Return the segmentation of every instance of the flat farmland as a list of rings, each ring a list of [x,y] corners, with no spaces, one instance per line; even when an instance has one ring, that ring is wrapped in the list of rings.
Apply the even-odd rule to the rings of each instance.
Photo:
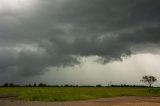
[[[97,99],[102,98],[119,97],[130,96],[149,97],[156,97],[160,96],[160,88],[156,88],[138,87],[0,87],[0,98],[2,99],[13,98],[17,100],[34,101],[43,101],[47,102],[60,101],[73,101],[82,100]]]

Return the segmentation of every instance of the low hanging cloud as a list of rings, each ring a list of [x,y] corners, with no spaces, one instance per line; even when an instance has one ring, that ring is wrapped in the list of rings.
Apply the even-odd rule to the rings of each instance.
[[[15,0],[17,5],[13,6],[9,5],[4,2],[0,3],[0,42],[0,73],[6,73],[14,70],[16,72],[23,76],[34,76],[42,74],[47,71],[49,67],[69,66],[77,64],[81,64],[79,58],[82,57],[96,56],[100,57],[100,61],[103,63],[107,63],[113,61],[120,60],[124,57],[130,56],[130,55],[142,52],[152,52],[149,50],[152,46],[152,49],[160,49],[160,48],[155,45],[159,45],[160,41],[160,1],[148,0],[88,0],[52,0],[54,1],[46,0],[45,1],[39,0],[31,1],[27,2],[27,0],[22,0],[21,3]],[[24,6],[18,6],[23,4]]]

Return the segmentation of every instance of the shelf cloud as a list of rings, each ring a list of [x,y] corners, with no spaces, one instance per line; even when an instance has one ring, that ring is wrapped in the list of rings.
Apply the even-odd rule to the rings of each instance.
[[[0,3],[0,73],[3,74],[14,72],[19,74],[24,77],[30,77],[42,75],[49,70],[47,69],[51,67],[72,66],[77,64],[81,64],[80,58],[83,57],[98,56],[97,62],[100,62],[100,64],[109,63],[113,61],[122,61],[123,57],[127,57],[133,54],[146,53],[158,53],[160,41],[160,1],[156,0],[44,0],[36,0],[27,4],[27,0],[22,0],[21,4],[17,1],[16,6],[12,6],[5,3]]]

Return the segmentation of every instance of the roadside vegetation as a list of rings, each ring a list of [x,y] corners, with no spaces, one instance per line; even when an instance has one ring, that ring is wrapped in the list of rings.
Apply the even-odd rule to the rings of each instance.
[[[145,83],[148,86],[140,85],[111,85],[113,84],[106,86],[99,85],[93,86],[87,86],[69,85],[65,85],[61,86],[55,85],[49,85],[41,83],[39,84],[35,84],[31,85],[31,84],[23,86],[18,85],[11,83],[6,83],[2,86],[0,88],[0,98],[6,98],[13,97],[20,100],[35,101],[63,101],[82,100],[93,99],[110,97],[123,96],[160,96],[160,88],[152,86],[155,81],[156,83],[157,79],[153,76],[143,76],[141,81]]]
[[[0,97],[4,97],[15,96],[16,98],[20,100],[37,101],[65,101],[76,100],[80,100],[93,99],[110,97],[121,96],[160,96],[160,88],[155,88],[151,89],[147,87],[1,87],[0,90]]]

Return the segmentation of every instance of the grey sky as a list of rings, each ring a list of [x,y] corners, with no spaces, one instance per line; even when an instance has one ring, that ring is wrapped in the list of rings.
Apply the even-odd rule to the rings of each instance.
[[[123,70],[126,76],[134,72],[135,78],[126,77],[126,80],[130,80],[130,82],[136,84],[141,76],[147,74],[155,74],[155,69],[146,66],[143,56],[149,59],[151,58],[156,59],[151,63],[154,67],[158,58],[153,58],[159,56],[160,32],[160,1],[156,0],[82,0],[10,0],[1,0],[0,3],[0,77],[1,83],[12,81],[19,83],[27,83],[35,81],[41,81],[54,84],[58,82],[61,83],[70,83],[77,80],[78,84],[82,83],[87,84],[105,83],[111,81],[115,81],[115,83],[127,83],[121,76],[114,78],[114,74],[121,75]],[[85,76],[89,78],[92,73],[95,78],[88,79],[82,78]],[[132,69],[128,70],[128,65],[132,65]],[[66,81],[65,76],[68,76],[70,80]],[[100,72],[98,67],[103,67]],[[137,61],[140,61],[140,65],[137,65]],[[106,75],[103,80],[101,76]],[[120,69],[115,69],[116,65]],[[89,71],[93,69],[93,72]],[[49,81],[53,79],[53,82]],[[70,77],[75,76],[77,77]]]

